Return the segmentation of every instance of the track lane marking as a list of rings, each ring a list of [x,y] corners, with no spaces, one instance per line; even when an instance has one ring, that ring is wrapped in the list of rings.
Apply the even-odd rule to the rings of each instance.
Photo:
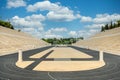
[[[50,72],[48,72],[48,75],[51,79],[56,80],[58,79],[55,79],[52,75],[51,77]]]

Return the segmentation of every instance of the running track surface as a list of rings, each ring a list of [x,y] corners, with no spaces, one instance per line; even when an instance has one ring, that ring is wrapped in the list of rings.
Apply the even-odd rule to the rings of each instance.
[[[24,55],[23,59],[26,60],[35,60],[36,64],[31,65],[24,69],[19,68],[15,65],[15,61],[16,63],[18,56],[17,58],[18,54],[13,54],[4,56],[0,56],[0,80],[120,80],[120,56],[118,56],[110,54],[104,53],[104,59],[106,63],[106,65],[100,68],[92,70],[80,71],[64,72],[56,72],[40,71],[33,71],[32,69],[37,63],[38,62],[43,61],[41,60],[45,60],[46,56],[48,56],[50,53],[42,58],[38,60],[32,59],[27,58],[32,55],[42,51],[45,50],[46,50],[52,47],[53,46],[47,46],[49,47],[45,47],[36,49],[23,52],[23,57]],[[69,46],[75,49],[79,50],[86,53],[87,54],[92,55],[94,58],[90,60],[98,60],[98,55],[99,55],[97,51],[91,50],[86,49],[73,46]],[[80,60],[82,60],[81,58]]]

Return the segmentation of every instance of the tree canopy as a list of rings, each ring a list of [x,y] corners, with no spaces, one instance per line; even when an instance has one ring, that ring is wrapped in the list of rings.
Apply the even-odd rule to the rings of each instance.
[[[1,20],[0,21],[0,25],[7,28],[14,29],[13,25],[9,22],[8,22]]]
[[[83,39],[83,37],[79,37],[81,38],[59,38],[61,39],[53,38],[49,38],[47,39],[43,38],[42,40],[46,41],[47,42],[53,44],[51,45],[60,44],[64,44],[62,45],[67,44],[71,44],[76,42],[80,39]]]
[[[120,20],[118,20],[118,21],[114,23],[113,24],[112,20],[110,24],[106,24],[106,25],[101,27],[101,32],[105,31],[106,30],[114,29],[115,28],[120,27]]]

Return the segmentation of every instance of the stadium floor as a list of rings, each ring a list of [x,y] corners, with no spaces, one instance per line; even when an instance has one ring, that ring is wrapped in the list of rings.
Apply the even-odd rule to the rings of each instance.
[[[56,72],[51,71],[53,72],[47,71],[36,71],[32,70],[36,65],[37,64],[41,61],[45,59],[50,53],[44,57],[42,57],[42,58],[38,60],[40,61],[33,59],[29,59],[29,55],[30,56],[37,53],[42,51],[45,50],[46,50],[52,47],[53,46],[48,46],[50,47],[47,47],[31,50],[23,52],[23,59],[28,61],[28,60],[30,61],[35,60],[35,63],[32,65],[31,65],[24,69],[18,67],[14,64],[16,63],[18,54],[13,54],[4,56],[0,56],[0,80],[120,80],[120,56],[118,56],[111,54],[104,53],[104,59],[106,63],[106,65],[100,68],[91,70],[81,71],[66,71],[60,72],[54,71]],[[80,61],[85,60],[99,60],[98,54],[99,55],[97,51],[91,50],[86,49],[73,46],[69,46],[77,50],[79,50],[83,52],[92,56],[94,57],[91,59],[79,59]]]

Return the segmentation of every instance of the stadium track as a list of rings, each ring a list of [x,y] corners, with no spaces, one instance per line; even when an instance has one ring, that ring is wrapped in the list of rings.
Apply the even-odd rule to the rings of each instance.
[[[16,66],[15,63],[16,62],[18,57],[17,58],[18,54],[17,53],[15,54],[8,55],[2,56],[0,56],[0,80],[120,80],[120,56],[109,54],[108,53],[104,53],[104,59],[106,63],[106,65],[100,68],[91,70],[81,71],[64,72],[56,72],[40,71],[34,71],[28,68],[24,69],[22,69]],[[42,51],[45,50],[46,50],[52,47],[53,46],[47,46],[49,47],[45,47],[36,49],[23,52],[23,57],[24,55],[23,59],[26,60],[33,60],[28,58],[28,57],[32,55]],[[94,57],[94,58],[90,60],[99,60],[98,57],[99,56],[98,51],[91,50],[77,47],[73,46],[69,46],[77,50],[79,50]],[[43,59],[45,59],[44,57]]]

